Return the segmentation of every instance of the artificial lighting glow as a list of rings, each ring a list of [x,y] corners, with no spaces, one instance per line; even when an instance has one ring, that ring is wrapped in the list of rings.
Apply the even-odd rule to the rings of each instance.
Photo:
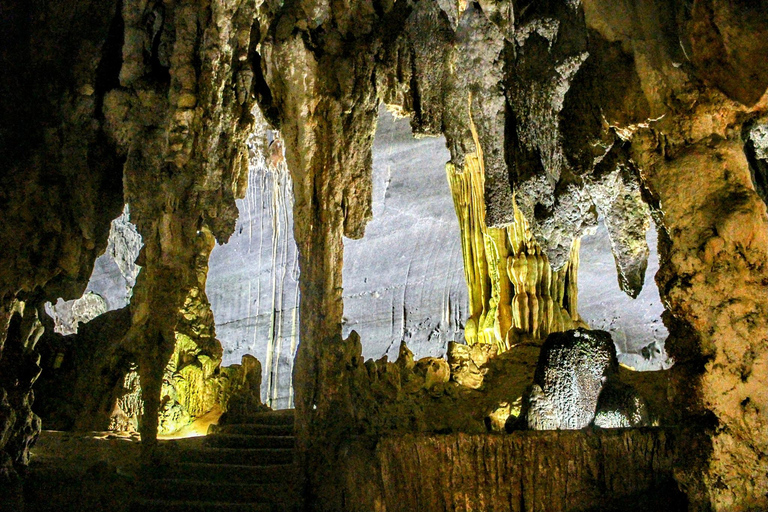
[[[217,406],[209,412],[193,421],[192,423],[173,433],[160,435],[156,436],[160,440],[170,440],[197,437],[205,436],[211,424],[217,424],[223,412],[220,407]]]

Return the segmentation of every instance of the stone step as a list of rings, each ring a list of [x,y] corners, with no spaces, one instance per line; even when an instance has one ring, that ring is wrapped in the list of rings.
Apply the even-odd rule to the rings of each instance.
[[[292,423],[288,424],[278,424],[249,423],[245,424],[210,425],[207,435],[224,434],[251,435],[286,436],[294,435],[294,428]]]
[[[293,425],[295,417],[295,409],[285,409],[283,410],[270,411],[251,413],[247,418],[239,419],[236,423],[243,424],[256,424],[279,425]]]
[[[231,448],[285,448],[292,449],[294,446],[295,438],[292,436],[274,436],[254,435],[232,434],[212,434],[205,437],[205,444],[210,447]]]
[[[252,504],[188,501],[151,500],[142,499],[132,502],[128,512],[279,512],[288,511],[292,509],[269,503]]]
[[[205,447],[203,448],[185,448],[177,450],[167,455],[168,459],[171,464],[183,462],[242,465],[249,466],[258,466],[293,463],[293,448],[227,448]]]
[[[225,503],[269,504],[291,505],[295,499],[296,487],[286,482],[276,483],[244,483],[216,482],[204,480],[184,479],[164,479],[148,481],[144,487],[143,497],[150,500],[171,501],[181,501],[192,500],[196,502]]]
[[[153,472],[151,477],[155,479],[174,479],[220,481],[235,483],[261,483],[284,482],[295,482],[299,472],[294,464],[255,465],[241,465],[187,462],[174,464],[166,468],[161,472]]]

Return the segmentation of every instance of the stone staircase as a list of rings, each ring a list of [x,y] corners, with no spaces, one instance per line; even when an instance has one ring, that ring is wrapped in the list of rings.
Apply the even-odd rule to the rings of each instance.
[[[130,512],[296,512],[301,511],[297,469],[294,462],[293,409],[253,414],[248,424],[212,425],[206,437],[160,442],[158,465],[146,468],[139,487],[139,495],[131,505]]]

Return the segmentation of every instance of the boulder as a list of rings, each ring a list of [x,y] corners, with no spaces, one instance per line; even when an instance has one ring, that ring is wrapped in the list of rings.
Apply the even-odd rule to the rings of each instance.
[[[617,372],[618,366],[614,344],[609,334],[604,331],[580,329],[551,334],[544,343],[538,361],[533,383],[524,397],[522,410],[519,421],[511,420],[507,423],[508,430],[518,427],[540,430],[563,429],[571,430],[584,428],[593,421],[599,397],[607,378]]]

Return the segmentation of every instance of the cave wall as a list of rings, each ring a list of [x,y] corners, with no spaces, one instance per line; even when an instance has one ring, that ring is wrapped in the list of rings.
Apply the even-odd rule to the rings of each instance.
[[[526,512],[539,510],[568,511],[574,510],[603,511],[686,510],[686,498],[675,486],[673,475],[679,468],[679,451],[687,433],[679,430],[607,430],[603,431],[562,431],[518,432],[508,436],[462,434],[388,437],[372,442],[364,438],[348,440],[341,449],[349,454],[343,469],[346,485],[343,490],[346,511],[400,511],[425,510],[470,511],[474,510]],[[369,475],[363,482],[357,480],[360,474]]]
[[[224,241],[233,229],[236,216],[234,199],[244,194],[247,161],[244,142],[253,119],[251,28],[256,16],[254,5],[225,2],[208,4],[145,2],[81,3],[12,2],[3,6],[2,142],[5,171],[3,193],[3,272],[0,281],[3,317],[3,387],[11,403],[3,414],[3,444],[21,434],[24,438],[9,456],[24,464],[37,422],[29,409],[33,397],[30,388],[38,374],[34,346],[40,332],[35,319],[45,301],[76,299],[83,293],[97,256],[106,248],[109,225],[127,202],[145,246],[138,263],[143,267],[132,303],[132,327],[127,336],[142,359],[139,366],[150,412],[157,409],[163,372],[174,347],[176,331],[190,331],[215,356],[220,351],[212,331],[213,322],[204,293],[207,258],[215,236]],[[145,438],[154,439],[156,415],[146,414]]]
[[[31,409],[35,396],[31,388],[40,372],[35,344],[42,331],[38,317],[43,314],[43,303],[57,298],[74,299],[82,295],[96,257],[106,246],[110,222],[122,209],[122,160],[106,133],[102,106],[105,91],[116,79],[116,64],[119,60],[118,28],[113,22],[119,3],[82,1],[65,3],[23,2],[4,2],[0,19],[0,68],[0,149],[3,181],[0,203],[2,249],[0,253],[0,380],[0,455],[4,485],[13,471],[12,464],[26,464],[41,423]]]
[[[293,363],[299,339],[298,309],[299,305],[299,270],[297,249],[293,234],[293,198],[291,177],[285,164],[279,134],[269,129],[260,112],[256,109],[257,122],[249,143],[249,176],[245,197],[236,201],[239,214],[234,232],[227,243],[214,247],[211,253],[206,290],[215,319],[217,336],[222,342],[224,364],[236,363],[246,353],[254,355],[263,365],[262,396],[265,403],[274,408],[291,408],[293,403],[292,376]]]
[[[668,368],[674,363],[666,353],[665,344],[669,332],[662,320],[664,310],[655,281],[655,276],[659,268],[657,241],[658,237],[655,226],[651,226],[646,234],[646,242],[649,248],[648,265],[642,290],[634,299],[622,291],[618,285],[615,274],[615,260],[610,251],[610,237],[602,219],[594,235],[589,235],[582,238],[580,253],[579,278],[579,315],[592,328],[610,332],[616,346],[619,362],[640,371]]]
[[[443,165],[450,157],[443,137],[414,138],[407,119],[397,119],[382,106],[379,111],[377,126],[372,149],[373,218],[366,228],[366,236],[360,240],[344,239],[343,293],[344,311],[342,334],[346,338],[353,329],[361,336],[364,357],[377,359],[386,354],[392,360],[397,358],[401,340],[405,342],[416,358],[445,356],[449,341],[461,341],[467,316],[466,286],[463,276],[459,230]]]
[[[364,358],[378,359],[385,354],[396,360],[402,339],[417,358],[446,355],[448,341],[461,341],[467,316],[465,279],[462,269],[460,234],[443,165],[450,157],[442,137],[413,138],[408,119],[398,119],[381,106],[372,150],[373,218],[362,240],[344,239],[343,302],[342,334],[346,338],[353,329],[361,336]],[[239,215],[235,231],[228,242],[212,249],[206,290],[216,321],[216,333],[223,346],[223,364],[235,363],[247,352],[264,362],[263,399],[274,407],[291,407],[293,357],[298,343],[298,261],[293,231],[292,188],[289,173],[283,162],[280,140],[269,146],[265,125],[256,129],[249,145],[249,183],[245,198],[237,201]],[[609,234],[601,221],[597,232],[581,239],[579,278],[579,314],[590,326],[611,332],[616,342],[620,361],[641,371],[669,366],[663,347],[668,332],[661,321],[662,307],[653,278],[658,268],[655,229],[647,231],[650,256],[643,289],[636,300],[624,293],[618,285]]]
[[[765,111],[765,84],[762,67],[752,69],[748,61],[765,56],[765,42],[753,38],[767,29],[765,9],[749,3],[696,2],[688,12],[677,11],[671,6],[658,6],[654,13],[641,12],[643,25],[597,2],[586,2],[587,23],[608,39],[631,47],[652,118],[665,117],[640,130],[632,139],[631,153],[650,196],[664,243],[660,245],[661,271],[656,275],[662,297],[671,315],[667,319],[672,334],[666,348],[677,362],[678,385],[677,404],[695,417],[706,409],[712,416],[712,451],[701,476],[705,490],[697,498],[722,511],[765,507],[765,469],[765,392],[765,320],[754,321],[765,309],[766,213],[750,179],[750,172],[743,149],[741,124]],[[645,42],[630,41],[620,34],[645,34]],[[724,77],[723,70],[729,69],[732,76]]]

